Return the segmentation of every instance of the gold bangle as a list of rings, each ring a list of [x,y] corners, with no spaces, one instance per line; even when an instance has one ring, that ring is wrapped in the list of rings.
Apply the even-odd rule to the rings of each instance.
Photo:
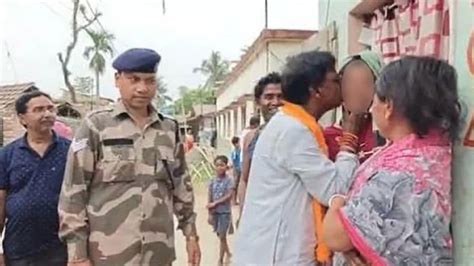
[[[352,133],[348,132],[343,132],[343,136],[348,136],[355,139],[358,139],[358,136]]]

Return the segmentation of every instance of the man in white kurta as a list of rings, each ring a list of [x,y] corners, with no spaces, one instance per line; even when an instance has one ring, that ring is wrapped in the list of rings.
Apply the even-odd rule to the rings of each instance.
[[[297,120],[282,112],[278,112],[269,122],[260,137],[255,150],[248,185],[245,204],[236,238],[233,264],[237,266],[258,265],[315,265],[314,250],[316,243],[311,202],[315,197],[320,203],[327,206],[330,196],[339,193],[345,194],[352,182],[352,176],[359,163],[356,155],[348,152],[339,152],[335,163],[329,160],[319,148],[310,130]]]

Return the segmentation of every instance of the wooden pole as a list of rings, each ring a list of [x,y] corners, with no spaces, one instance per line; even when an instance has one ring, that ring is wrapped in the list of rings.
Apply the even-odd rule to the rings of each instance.
[[[264,10],[265,14],[265,27],[263,28],[267,29],[268,27],[268,0],[265,0],[265,12]]]

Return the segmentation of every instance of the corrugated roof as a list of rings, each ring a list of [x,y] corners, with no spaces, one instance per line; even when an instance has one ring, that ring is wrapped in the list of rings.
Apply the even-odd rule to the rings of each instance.
[[[16,84],[6,85],[1,85],[0,88],[0,111],[1,111],[7,106],[12,103],[17,99],[19,95],[23,93],[29,89],[33,88],[37,89],[32,81],[29,83]]]

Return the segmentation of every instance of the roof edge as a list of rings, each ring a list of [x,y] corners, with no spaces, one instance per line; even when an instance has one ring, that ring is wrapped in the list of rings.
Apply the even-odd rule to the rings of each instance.
[[[249,64],[253,62],[255,58],[254,55],[261,51],[266,43],[273,40],[305,40],[319,31],[313,30],[302,30],[280,29],[263,29],[257,38],[248,49],[245,54],[241,56],[241,58],[229,74],[227,75],[222,84],[217,90],[216,95],[219,96],[241,73]]]

